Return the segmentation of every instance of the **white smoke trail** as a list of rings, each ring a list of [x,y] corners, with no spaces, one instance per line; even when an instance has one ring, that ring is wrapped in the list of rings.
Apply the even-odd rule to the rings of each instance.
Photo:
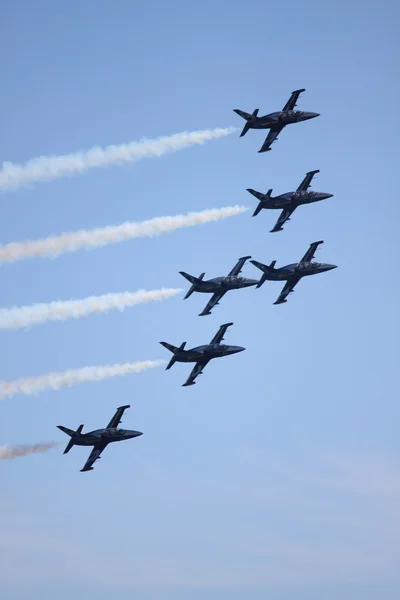
[[[28,258],[39,257],[55,257],[66,252],[73,252],[83,249],[90,249],[139,237],[150,237],[176,230],[180,228],[196,226],[234,216],[246,211],[247,207],[237,205],[218,209],[212,209],[180,215],[159,217],[140,222],[126,222],[120,225],[88,230],[81,230],[73,232],[67,232],[57,236],[53,236],[40,240],[29,240],[22,242],[14,242],[4,245],[0,245],[0,262],[12,262]]]
[[[69,370],[64,372],[55,372],[40,376],[26,377],[9,382],[5,381],[0,381],[0,399],[9,398],[18,394],[33,395],[47,389],[59,390],[64,387],[69,387],[77,383],[96,381],[100,381],[112,377],[125,375],[131,373],[139,373],[143,370],[160,366],[165,364],[166,360],[157,360],[153,361],[145,361],[110,365],[85,367],[80,369]]]
[[[155,139],[143,139],[137,142],[119,145],[111,145],[104,148],[100,147],[94,147],[88,150],[59,156],[43,156],[32,159],[23,164],[17,164],[10,162],[4,162],[0,171],[0,191],[15,189],[27,184],[35,182],[42,182],[86,172],[92,168],[106,167],[111,165],[137,161],[146,158],[158,156],[211,140],[227,136],[238,129],[231,127],[229,128],[219,128],[190,132],[185,132]]]
[[[28,306],[16,307],[9,309],[0,309],[0,329],[12,329],[21,328],[50,321],[63,321],[72,318],[80,318],[95,313],[102,313],[114,309],[124,310],[125,307],[131,307],[138,304],[167,299],[183,291],[179,288],[163,289],[149,291],[141,290],[136,292],[112,293],[99,296],[93,296],[80,300],[56,301],[49,303],[41,303]]]
[[[6,446],[0,446],[0,460],[13,459],[18,457],[25,456],[36,453],[43,453],[45,452],[60,445],[56,443],[39,443],[32,445]]]

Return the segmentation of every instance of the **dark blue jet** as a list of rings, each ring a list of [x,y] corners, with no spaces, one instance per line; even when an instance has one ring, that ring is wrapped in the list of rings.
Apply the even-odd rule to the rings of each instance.
[[[274,227],[270,232],[283,231],[282,225],[289,220],[291,215],[298,206],[315,202],[327,199],[333,196],[333,194],[324,192],[315,192],[308,189],[315,174],[321,171],[315,170],[306,173],[306,175],[296,191],[289,192],[273,197],[271,195],[273,189],[269,189],[266,194],[264,194],[249,188],[246,190],[260,201],[252,216],[256,216],[263,209],[283,209]]]
[[[268,266],[262,263],[252,260],[251,263],[261,270],[263,274],[257,286],[258,289],[266,280],[277,281],[286,280],[286,283],[274,304],[279,304],[287,302],[286,298],[293,290],[302,277],[317,274],[337,268],[336,265],[312,262],[317,248],[324,241],[318,241],[311,244],[309,248],[299,263],[290,264],[280,268],[275,269],[275,260]]]
[[[74,445],[85,446],[94,446],[87,461],[81,471],[83,472],[93,470],[92,464],[101,457],[100,455],[109,443],[130,439],[142,435],[141,431],[118,429],[123,413],[131,405],[125,405],[119,407],[106,428],[92,431],[84,434],[81,432],[84,426],[82,423],[75,432],[63,426],[56,426],[62,431],[71,437],[69,442],[64,451],[64,454],[68,453]]]
[[[228,275],[224,277],[219,277],[204,281],[203,280],[205,273],[203,273],[197,278],[184,272],[178,272],[192,284],[184,299],[187,299],[193,292],[208,293],[212,293],[213,295],[199,316],[210,315],[213,307],[218,304],[221,299],[228,291],[247,287],[257,285],[258,281],[254,279],[239,277],[244,264],[251,256],[239,258],[237,263],[232,269]]]
[[[187,350],[183,350],[187,342],[183,342],[179,348],[165,342],[159,343],[174,354],[166,368],[166,370],[170,369],[176,361],[181,362],[194,362],[196,363],[186,382],[182,386],[194,385],[196,377],[201,374],[204,368],[208,363],[212,359],[233,354],[244,351],[244,347],[220,344],[224,338],[224,334],[229,326],[233,325],[233,323],[227,323],[220,326],[218,331],[209,344],[204,345]]]
[[[306,89],[300,89],[292,92],[291,96],[281,111],[275,112],[264,116],[258,117],[259,109],[255,109],[251,115],[239,109],[233,111],[246,120],[246,124],[241,132],[240,137],[244,136],[249,129],[268,129],[270,130],[264,143],[258,152],[262,153],[271,150],[271,145],[277,138],[282,129],[287,125],[311,119],[320,116],[319,113],[294,110],[298,99],[300,95]]]

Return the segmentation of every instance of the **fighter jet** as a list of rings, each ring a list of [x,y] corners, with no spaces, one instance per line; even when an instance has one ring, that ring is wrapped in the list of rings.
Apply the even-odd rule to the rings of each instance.
[[[288,192],[274,197],[271,197],[272,189],[270,189],[264,194],[249,188],[246,190],[260,201],[252,216],[256,216],[263,209],[283,209],[276,223],[270,232],[283,231],[282,225],[289,220],[291,215],[298,206],[323,200],[334,196],[330,193],[320,192],[315,192],[308,189],[315,174],[320,172],[318,169],[313,171],[307,172],[303,180],[295,191]]]
[[[275,269],[276,260],[272,261],[269,266],[254,260],[249,261],[255,266],[261,270],[263,274],[257,286],[258,289],[266,280],[278,281],[286,279],[286,283],[274,304],[279,304],[287,302],[286,298],[289,293],[293,292],[294,288],[302,277],[317,274],[337,268],[336,265],[312,262],[316,249],[324,241],[318,241],[311,244],[309,248],[299,263],[290,264],[280,268]]]
[[[220,326],[218,331],[209,344],[204,345],[187,350],[183,350],[187,342],[183,342],[179,348],[165,342],[159,343],[174,354],[166,368],[166,370],[170,369],[176,361],[181,362],[194,362],[196,363],[186,382],[182,386],[194,385],[196,377],[201,374],[204,368],[208,363],[212,359],[244,351],[244,347],[220,344],[224,338],[224,334],[229,326],[233,325],[233,323],[227,323]]]
[[[255,109],[251,115],[239,109],[233,111],[246,120],[246,124],[241,132],[240,137],[244,136],[249,129],[268,129],[270,130],[264,143],[258,152],[261,153],[271,150],[271,145],[277,139],[279,134],[286,125],[311,119],[320,116],[319,113],[294,110],[300,95],[306,89],[300,89],[292,92],[291,96],[281,111],[271,113],[264,116],[258,117],[259,109]]]
[[[142,435],[142,432],[131,430],[117,429],[123,414],[126,409],[130,408],[130,405],[125,405],[118,408],[111,420],[108,424],[106,428],[96,430],[86,433],[82,433],[83,423],[74,431],[63,426],[56,426],[62,431],[71,437],[71,438],[64,451],[64,454],[68,453],[74,445],[85,446],[94,446],[87,461],[81,471],[82,472],[93,470],[92,464],[101,457],[100,455],[109,443],[130,439]]]
[[[251,256],[247,256],[238,259],[237,263],[232,269],[227,276],[214,278],[209,280],[203,281],[205,274],[204,272],[197,278],[182,271],[178,272],[189,281],[192,285],[184,298],[187,299],[193,292],[208,293],[213,294],[209,301],[199,316],[210,315],[213,307],[218,304],[222,297],[230,290],[239,289],[255,285],[259,282],[254,279],[239,277],[241,271],[246,260],[251,258]]]

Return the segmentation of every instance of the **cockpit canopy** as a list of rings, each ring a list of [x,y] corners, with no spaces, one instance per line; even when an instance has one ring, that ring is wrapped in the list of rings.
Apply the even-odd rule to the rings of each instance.
[[[242,281],[243,278],[238,276],[226,276],[224,279],[225,282],[228,283],[237,283],[241,281]]]
[[[306,262],[300,263],[298,266],[299,269],[304,269],[317,268],[321,265],[320,264],[314,261],[308,261]]]
[[[289,110],[285,111],[285,113],[286,115],[291,117],[294,116],[300,116],[304,113],[302,111],[296,110]]]

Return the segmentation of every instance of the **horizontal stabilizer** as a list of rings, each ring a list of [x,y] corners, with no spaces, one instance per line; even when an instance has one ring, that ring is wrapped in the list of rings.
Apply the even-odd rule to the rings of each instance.
[[[243,137],[248,131],[250,127],[249,123],[247,122],[243,128],[241,133],[239,137]]]
[[[168,370],[173,366],[177,359],[176,356],[180,351],[183,351],[186,344],[186,342],[182,343],[179,348],[165,342],[160,342],[160,344],[164,346],[166,348],[171,352],[173,353],[173,356],[168,364],[166,368],[166,370]]]
[[[256,286],[256,289],[261,287],[263,284],[267,279],[268,275],[265,273],[264,272],[258,283]]]
[[[264,207],[264,205],[262,201],[261,201],[256,208],[252,216],[254,217],[257,216]]]
[[[205,275],[205,272],[200,275],[199,278],[197,278],[191,275],[184,272],[179,272],[183,277],[189,281],[192,285],[186,294],[183,299],[186,299],[190,297],[194,291],[196,291],[197,286],[199,286]]]

